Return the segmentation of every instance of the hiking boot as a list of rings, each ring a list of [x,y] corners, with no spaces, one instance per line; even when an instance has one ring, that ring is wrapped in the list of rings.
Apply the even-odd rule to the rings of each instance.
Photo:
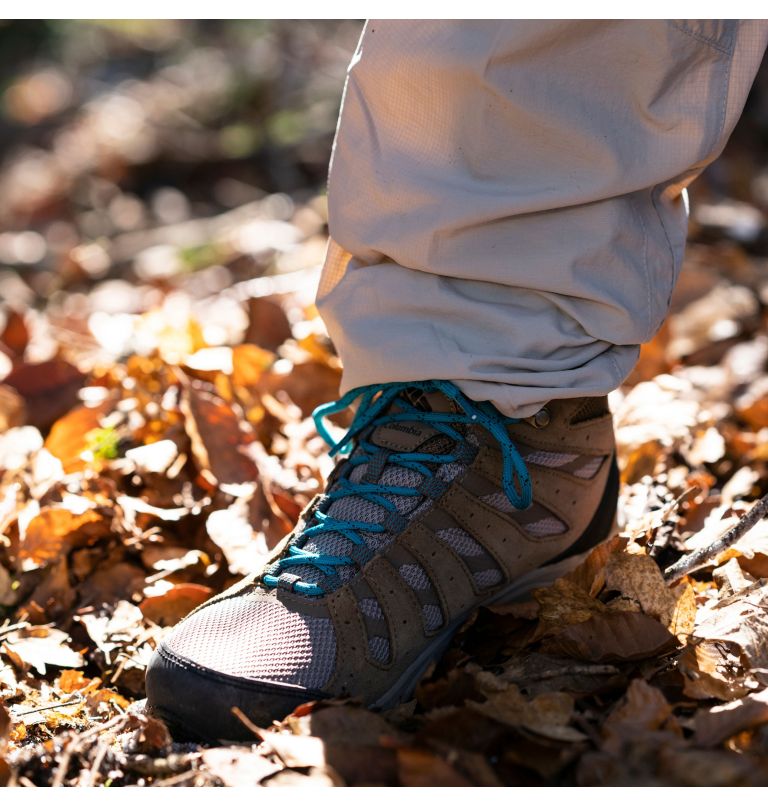
[[[332,444],[332,454],[348,454],[331,473],[325,494],[316,496],[261,570],[201,605],[179,624],[157,650],[149,665],[146,684],[149,708],[188,738],[245,739],[253,737],[231,710],[236,706],[253,722],[262,726],[282,718],[307,700],[350,696],[376,708],[389,708],[409,698],[428,665],[443,653],[456,630],[478,606],[516,599],[556,579],[611,533],[618,491],[612,422],[605,397],[551,401],[534,416],[521,420],[504,417],[491,404],[472,402],[448,381],[385,384],[355,390],[314,413],[319,432]],[[360,398],[354,421],[344,437],[334,444],[322,420]]]

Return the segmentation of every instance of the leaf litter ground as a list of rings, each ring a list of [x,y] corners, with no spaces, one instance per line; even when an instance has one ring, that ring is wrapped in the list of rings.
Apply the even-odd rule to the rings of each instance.
[[[270,199],[212,229],[231,263],[256,253],[261,276],[232,283],[216,267],[149,280],[97,282],[35,310],[6,306],[0,336],[0,782],[6,785],[492,785],[767,784],[768,769],[768,522],[762,520],[694,572],[666,581],[663,570],[715,542],[768,491],[768,443],[766,289],[758,262],[733,245],[694,244],[667,323],[643,354],[632,379],[612,396],[622,477],[618,532],[577,569],[525,602],[478,611],[420,683],[413,700],[387,713],[372,713],[353,702],[307,703],[278,725],[253,725],[250,745],[208,746],[175,743],[163,724],[142,712],[144,669],[157,642],[186,613],[254,568],[289,529],[332,466],[308,416],[317,404],[336,397],[341,368],[310,300],[322,247],[323,207],[316,198],[296,207],[288,221],[274,222]]]

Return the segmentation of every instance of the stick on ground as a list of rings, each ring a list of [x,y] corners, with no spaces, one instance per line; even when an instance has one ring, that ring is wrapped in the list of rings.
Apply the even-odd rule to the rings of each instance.
[[[768,494],[762,498],[728,531],[708,546],[704,547],[685,556],[664,571],[665,579],[668,583],[675,582],[687,574],[692,573],[705,566],[709,561],[736,542],[760,520],[768,514]]]

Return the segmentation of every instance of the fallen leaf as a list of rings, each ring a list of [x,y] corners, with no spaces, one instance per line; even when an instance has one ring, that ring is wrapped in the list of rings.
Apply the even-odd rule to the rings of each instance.
[[[227,786],[257,786],[264,778],[281,770],[281,766],[270,761],[258,753],[251,750],[242,749],[235,747],[221,747],[204,749],[200,758],[207,769]]]
[[[78,406],[53,423],[51,430],[45,441],[45,448],[55,457],[60,460],[66,473],[82,470],[86,465],[86,461],[81,456],[87,447],[87,435],[100,427],[101,419],[112,410],[114,403],[113,398],[109,398],[95,407]]]
[[[78,392],[83,385],[86,376],[71,364],[59,357],[40,363],[19,365],[6,376],[4,383],[11,387],[24,398],[27,411],[27,423],[36,427],[43,432],[47,431],[55,422],[78,403]]]
[[[8,311],[4,327],[0,333],[0,341],[17,358],[22,358],[29,342],[30,334],[23,314],[12,309]]]
[[[739,732],[768,722],[768,690],[764,689],[741,699],[707,709],[701,709],[696,712],[694,719],[695,733],[694,737],[697,744],[704,746],[713,746],[721,742]]]
[[[427,750],[416,748],[400,748],[397,752],[400,785],[409,787],[424,786],[470,786],[471,782],[462,775],[452,766],[441,757]]]
[[[548,738],[563,741],[583,741],[587,738],[583,733],[568,725],[573,714],[574,701],[572,696],[561,692],[556,692],[541,694],[531,700],[524,697],[516,686],[510,685],[507,689],[492,695],[483,703],[469,702],[468,707],[490,718],[512,727],[521,727]]]
[[[675,640],[671,633],[656,620],[642,613],[623,611],[608,611],[594,615],[588,620],[567,626],[550,639],[547,645],[547,651],[555,651],[572,657],[594,662],[609,662],[638,660],[663,654],[674,646]]]
[[[568,626],[588,621],[595,613],[604,613],[607,609],[605,605],[585,592],[583,588],[564,578],[559,578],[550,587],[534,590],[533,596],[539,604],[539,623],[536,634],[537,637],[559,633]]]
[[[22,396],[14,389],[10,386],[4,384],[0,384],[0,433],[23,426],[27,418],[27,412],[25,402]]]
[[[669,631],[684,643],[694,630],[698,610],[695,592],[691,584],[686,583],[680,587],[674,607],[670,618]]]
[[[247,304],[249,323],[243,341],[273,351],[277,350],[284,342],[292,337],[291,327],[282,306],[276,301],[265,297],[256,297],[248,300]]]
[[[258,480],[257,467],[244,448],[252,438],[241,427],[242,421],[225,401],[209,392],[190,385],[185,388],[182,403],[182,409],[186,416],[186,429],[192,443],[192,450],[200,470],[209,474],[215,484],[241,484]]]
[[[163,594],[146,598],[139,606],[143,615],[160,626],[172,626],[213,595],[213,590],[206,586],[190,583],[181,583],[175,585]]]
[[[628,598],[638,602],[643,612],[659,620],[665,625],[669,625],[676,602],[675,596],[666,585],[661,571],[655,561],[650,556],[621,552],[613,552],[608,560],[605,571],[605,585],[608,590],[616,591]]]
[[[29,629],[6,637],[0,647],[13,661],[20,662],[25,667],[31,667],[40,675],[46,674],[46,666],[52,666],[74,668],[81,668],[84,664],[83,657],[68,646],[69,636],[64,631],[49,627],[27,628]]]
[[[111,519],[99,508],[89,508],[79,512],[60,506],[51,506],[43,509],[27,524],[20,543],[19,558],[21,569],[26,571],[42,567],[66,554],[74,548],[84,546],[93,545],[112,533]]]

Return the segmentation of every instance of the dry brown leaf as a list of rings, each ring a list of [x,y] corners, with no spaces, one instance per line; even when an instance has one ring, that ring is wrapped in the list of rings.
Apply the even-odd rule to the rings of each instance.
[[[112,533],[111,517],[100,508],[88,508],[83,511],[73,511],[63,506],[51,506],[45,508],[27,524],[20,543],[19,554],[19,564],[23,571],[41,568],[77,547],[93,545]],[[85,507],[91,502],[85,502]]]
[[[659,620],[664,625],[669,625],[676,603],[675,595],[669,590],[656,563],[650,556],[620,552],[615,552],[609,557],[605,570],[605,585],[608,590],[617,591],[627,598],[637,601],[643,612]]]
[[[670,620],[669,627],[670,632],[682,642],[686,642],[693,631],[698,610],[695,592],[691,584],[685,583],[676,590],[677,597]]]
[[[4,383],[16,390],[25,400],[27,412],[26,422],[45,432],[50,426],[78,403],[78,392],[84,383],[85,375],[72,365],[59,357],[51,360],[35,364],[22,364],[12,370],[4,379]]]
[[[741,699],[707,709],[701,709],[696,712],[694,720],[696,743],[703,746],[713,746],[742,731],[768,722],[768,690],[764,689]]]
[[[628,688],[625,698],[609,715],[604,721],[602,731],[605,739],[604,750],[615,753],[619,752],[625,743],[635,741],[645,733],[652,731],[668,732],[678,736],[682,735],[682,731],[673,714],[672,707],[661,692],[641,679],[633,679]]]
[[[27,415],[25,402],[23,398],[16,390],[9,386],[4,384],[0,384],[0,434],[4,433],[12,428],[16,428],[23,425],[26,421]]]
[[[319,361],[311,360],[304,363],[294,365],[290,372],[285,374],[269,373],[265,376],[263,382],[264,390],[274,395],[279,391],[285,392],[293,403],[301,410],[302,417],[309,417],[317,406],[338,398],[342,371]]]
[[[724,644],[733,646],[748,670],[768,668],[768,642],[766,638],[766,611],[768,607],[768,580],[762,580],[750,588],[720,603],[711,610],[709,616],[696,626],[693,635],[697,643]]]
[[[580,659],[595,662],[609,662],[638,660],[663,654],[670,650],[675,644],[674,636],[656,620],[642,613],[606,610],[595,614],[588,620],[569,625],[548,641],[547,649]]]
[[[582,588],[565,578],[561,578],[555,581],[550,587],[536,590],[532,594],[540,606],[539,615],[539,624],[537,628],[536,637],[558,633],[569,625],[577,624],[589,620],[593,615],[602,613],[607,610],[604,604],[587,593]]]
[[[83,657],[68,646],[69,636],[64,631],[48,627],[27,628],[22,632],[9,635],[0,646],[0,650],[4,651],[14,662],[19,663],[25,668],[33,668],[39,675],[45,675],[47,666],[79,668],[84,665]]]
[[[210,475],[214,484],[239,484],[254,482],[258,479],[258,470],[246,451],[246,446],[254,438],[241,427],[241,420],[229,404],[206,390],[189,385],[183,390],[182,407],[186,417],[186,430],[191,440],[194,457],[201,471]]]
[[[87,464],[81,457],[87,446],[87,435],[99,427],[103,417],[111,411],[114,405],[114,398],[109,398],[95,407],[78,406],[55,422],[45,442],[45,447],[50,453],[61,461],[65,472],[69,473],[82,470]]]
[[[281,770],[282,766],[270,761],[256,751],[233,747],[219,747],[204,750],[201,755],[202,762],[209,771],[218,778],[227,786],[257,786],[264,778]]]
[[[572,717],[574,704],[573,697],[561,692],[554,692],[541,694],[530,701],[522,695],[516,686],[510,685],[507,689],[492,695],[483,703],[468,702],[468,707],[492,719],[513,727],[521,727],[548,738],[562,741],[575,742],[582,741],[587,738],[583,733],[568,725]]]
[[[29,343],[30,333],[25,321],[24,314],[12,309],[8,312],[3,330],[0,333],[0,342],[17,358],[21,359]]]
[[[247,303],[249,322],[243,341],[273,351],[277,350],[284,342],[292,337],[292,331],[287,317],[282,307],[277,300],[263,297],[250,298]]]
[[[175,585],[163,594],[146,598],[139,606],[143,615],[160,626],[172,626],[214,594],[212,589],[202,585],[191,583],[181,583]]]
[[[425,786],[470,786],[471,782],[462,775],[441,757],[425,749],[413,748],[400,748],[397,752],[400,785],[408,787]]]
[[[597,546],[591,551],[582,563],[563,577],[567,581],[579,587],[591,597],[597,596],[604,586],[606,565],[611,555],[622,550],[627,544],[627,540],[618,536],[614,536]]]

